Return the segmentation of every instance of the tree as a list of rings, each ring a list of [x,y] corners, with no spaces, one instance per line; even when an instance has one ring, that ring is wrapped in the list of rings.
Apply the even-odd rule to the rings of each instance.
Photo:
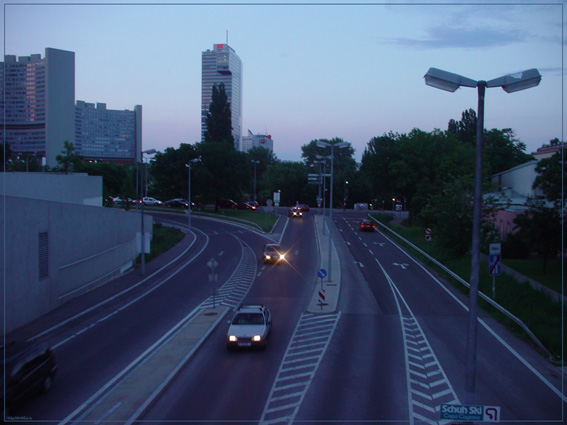
[[[151,175],[153,176],[154,182],[152,195],[164,200],[175,198],[186,198],[188,193],[188,170],[186,165],[193,159],[199,157],[200,153],[195,145],[182,142],[177,150],[172,147],[165,148],[164,152],[157,152],[151,162]],[[192,197],[202,195],[200,182],[195,177],[195,173],[192,172]]]
[[[212,100],[206,118],[206,125],[207,129],[204,135],[204,142],[220,142],[234,146],[234,138],[232,134],[232,127],[230,103],[226,94],[224,83],[220,83],[218,87],[215,83],[212,88]]]
[[[476,112],[472,109],[468,109],[462,113],[462,117],[460,121],[456,121],[453,119],[450,120],[448,126],[448,131],[453,134],[456,135],[458,140],[467,144],[474,145],[476,139],[477,123],[477,119]]]
[[[565,231],[565,217],[561,215],[557,209],[546,207],[545,202],[540,200],[529,199],[527,203],[528,210],[521,214],[517,215],[514,221],[516,231],[517,229],[516,237],[523,241],[526,245],[531,247],[532,251],[542,257],[542,274],[545,274],[546,267],[549,259],[554,258],[562,252],[562,233],[564,238],[566,236]]]
[[[567,180],[567,168],[561,164],[562,156],[560,152],[557,152],[550,157],[542,159],[537,163],[535,170],[537,174],[533,184],[533,189],[538,188],[542,190],[547,200],[556,204],[559,205],[563,196],[563,190],[562,186]]]
[[[281,195],[280,201],[281,205],[295,205],[296,202],[303,203],[309,197],[309,190],[307,182],[307,169],[304,163],[291,161],[282,161],[268,166],[264,178],[265,195],[270,196],[274,192],[280,191]]]
[[[487,178],[494,174],[511,169],[516,166],[534,159],[531,155],[525,153],[526,145],[517,139],[513,130],[509,128],[506,128],[501,130],[495,129],[488,131],[484,130],[483,141],[483,162],[486,166],[484,167],[483,174]]]
[[[63,170],[65,174],[69,174],[67,172],[82,161],[83,157],[75,152],[73,144],[68,141],[64,141],[64,146],[63,150],[61,154],[56,156],[57,162]]]

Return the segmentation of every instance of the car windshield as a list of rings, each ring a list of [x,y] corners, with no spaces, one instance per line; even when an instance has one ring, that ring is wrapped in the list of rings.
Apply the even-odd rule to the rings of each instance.
[[[237,325],[259,325],[264,324],[264,319],[262,313],[238,313],[234,318],[232,324]]]
[[[273,246],[267,246],[266,248],[266,252],[277,253],[279,249],[279,247]]]

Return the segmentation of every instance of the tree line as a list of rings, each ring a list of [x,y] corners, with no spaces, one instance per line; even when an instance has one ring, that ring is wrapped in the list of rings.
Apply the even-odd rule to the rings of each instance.
[[[349,143],[344,149],[334,148],[334,168],[333,207],[352,208],[355,203],[366,203],[376,210],[390,210],[401,204],[409,213],[409,220],[434,228],[438,241],[459,256],[469,251],[472,231],[472,196],[477,116],[473,109],[463,112],[460,120],[450,119],[446,130],[423,131],[416,128],[406,134],[390,132],[372,138],[365,147],[360,164],[354,158],[354,150]],[[318,185],[308,184],[308,174],[329,173],[329,159],[322,165],[320,157],[329,158],[332,149],[318,147],[315,139],[301,146],[301,161],[281,161],[273,152],[261,147],[256,147],[245,153],[236,150],[231,130],[230,107],[223,84],[213,87],[212,102],[206,118],[204,141],[196,143],[181,143],[178,148],[170,147],[152,157],[148,169],[148,195],[163,200],[188,197],[188,164],[199,157],[200,161],[191,163],[191,185],[192,201],[217,205],[222,198],[240,201],[257,200],[262,206],[279,191],[281,205],[293,205],[297,202],[317,206]],[[561,245],[556,243],[561,234],[562,181],[566,178],[558,155],[538,162],[537,170],[538,176],[533,185],[542,189],[548,201],[529,199],[527,212],[517,217],[517,230],[508,243],[515,255],[528,255],[531,249],[548,259],[560,253]],[[525,152],[526,145],[517,139],[513,129],[484,129],[483,170],[483,194],[493,191],[491,176],[534,159]],[[103,195],[136,199],[136,164],[87,163],[80,160],[67,143],[59,161],[58,171],[73,170],[103,177]],[[483,216],[484,245],[499,238],[490,220],[495,211],[485,202]],[[22,169],[22,158],[10,162],[12,169]],[[322,139],[329,144],[344,144],[344,139]],[[550,234],[549,242],[543,241],[543,227]],[[330,190],[328,178],[326,197],[328,206]],[[551,144],[561,143],[557,138]]]

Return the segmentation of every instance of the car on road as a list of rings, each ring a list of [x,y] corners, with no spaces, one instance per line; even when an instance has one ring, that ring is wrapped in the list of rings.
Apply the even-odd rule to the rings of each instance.
[[[360,231],[368,231],[373,232],[375,229],[375,225],[369,220],[363,220],[360,225]]]
[[[297,204],[296,207],[301,208],[299,209],[303,212],[309,212],[310,209],[308,205],[306,204]]]
[[[158,206],[163,204],[162,201],[160,201],[152,197],[144,197],[142,200],[144,205],[154,206]]]
[[[264,263],[270,263],[275,264],[280,262],[285,261],[285,253],[279,244],[275,244],[265,244],[262,250],[262,258]]]
[[[293,208],[290,208],[288,213],[289,217],[302,217],[303,215],[303,214],[300,208],[296,207],[291,207]]]
[[[190,203],[186,200],[181,198],[176,198],[167,201],[166,200],[164,204],[169,207],[188,208],[189,204]]]
[[[1,401],[4,413],[3,417],[11,415],[12,412],[38,393],[48,392],[52,387],[57,370],[56,357],[50,346],[45,343],[35,343],[12,341],[1,347],[2,368],[4,375],[2,381]]]
[[[266,348],[268,335],[271,333],[272,323],[272,318],[271,313],[268,308],[263,305],[258,305],[244,304],[239,307],[230,323],[227,335],[226,345],[228,349],[239,348]]]
[[[218,202],[220,208],[229,208],[233,209],[236,208],[237,204],[235,201],[228,199],[223,199]]]

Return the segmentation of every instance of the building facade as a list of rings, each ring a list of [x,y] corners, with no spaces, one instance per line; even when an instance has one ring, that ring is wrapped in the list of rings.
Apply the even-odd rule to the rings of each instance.
[[[240,150],[243,152],[247,152],[254,147],[261,147],[273,152],[273,141],[271,135],[259,134],[254,134],[248,129],[248,135],[242,137],[241,148]]]
[[[201,100],[201,140],[204,141],[204,135],[206,131],[206,118],[212,98],[212,87],[216,84],[224,83],[225,89],[231,109],[232,129],[234,140],[235,148],[240,151],[241,138],[242,116],[242,64],[240,59],[233,49],[227,44],[214,44],[213,49],[202,52],[202,77]]]
[[[133,111],[125,110],[111,110],[107,108],[105,103],[89,103],[77,100],[75,110],[75,151],[86,160],[109,161],[118,163],[133,162],[140,156],[141,149],[142,115],[142,106],[136,105]]]
[[[53,167],[57,165],[56,156],[62,152],[65,140],[75,145],[74,103],[75,99],[75,53],[46,47],[44,58],[40,54],[18,57],[11,55],[6,55],[0,69],[0,139],[8,143],[12,151],[17,154],[28,153],[45,158],[46,166]]]

